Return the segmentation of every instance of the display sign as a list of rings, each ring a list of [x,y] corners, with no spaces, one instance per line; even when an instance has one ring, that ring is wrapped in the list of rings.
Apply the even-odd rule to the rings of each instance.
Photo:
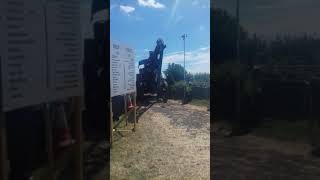
[[[82,45],[83,41],[80,23],[80,0],[47,0],[46,17],[47,21],[48,57],[48,85],[50,90],[49,94],[50,100],[65,98],[71,96],[79,96],[83,94],[83,82],[82,63],[83,65]]]
[[[134,50],[131,48],[121,43],[115,41],[111,41],[110,48],[110,77],[111,97],[124,94],[131,93],[136,91],[136,80],[135,69]]]
[[[14,0],[0,0],[0,51],[1,73],[1,86],[2,110],[7,111],[22,107],[29,105],[39,104],[45,100],[46,84],[46,66],[45,25],[44,12],[42,0]]]
[[[82,54],[82,47],[83,39],[81,34],[80,19],[80,0],[27,0],[0,0],[0,40],[1,90],[1,111],[7,111],[33,105],[73,96],[81,96],[83,91]]]

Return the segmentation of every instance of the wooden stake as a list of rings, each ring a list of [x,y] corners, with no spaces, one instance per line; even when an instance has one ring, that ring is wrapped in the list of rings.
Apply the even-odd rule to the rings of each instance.
[[[82,97],[78,96],[78,97],[73,98],[74,102],[74,106],[75,110],[73,111],[74,113],[71,119],[72,121],[73,136],[75,139],[75,143],[73,149],[73,174],[73,180],[83,180],[83,161],[82,138]]]
[[[49,180],[53,180],[55,179],[53,175],[54,175],[54,160],[53,143],[53,135],[52,122],[53,118],[52,117],[52,113],[51,113],[49,104],[44,104],[44,109],[45,123],[46,141],[48,157],[49,174],[50,174]]]
[[[134,112],[133,110],[134,114],[134,126],[133,131],[135,131],[136,125],[136,92],[134,92],[134,99],[133,97],[134,101],[134,108],[133,106],[134,110]]]
[[[128,113],[127,106],[127,94],[125,94],[124,97],[124,108],[126,119],[126,127],[128,124],[128,118],[129,118],[127,114]]]
[[[112,104],[112,97],[110,97],[109,104],[109,110],[110,114],[109,112],[110,116],[109,122],[110,128],[110,140],[109,138],[110,147],[112,147],[113,135],[113,119]]]
[[[5,113],[3,112],[1,112],[0,123],[0,179],[3,180],[8,180],[8,160],[7,149],[6,134],[6,130]]]
[[[309,118],[310,134],[311,144],[313,145],[317,144],[316,143],[314,139],[314,129],[313,125],[314,127],[313,111],[313,100],[312,102],[313,97],[312,92],[312,87],[310,83],[309,92],[309,100],[308,98],[309,105],[308,118]]]

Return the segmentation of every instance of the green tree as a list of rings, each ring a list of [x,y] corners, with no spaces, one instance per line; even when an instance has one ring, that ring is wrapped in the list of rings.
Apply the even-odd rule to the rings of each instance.
[[[212,14],[213,24],[213,36],[211,36],[211,40],[213,43],[213,47],[212,47],[214,51],[213,56],[213,61],[215,65],[224,63],[228,61],[234,61],[236,56],[236,49],[237,27],[237,23],[236,18],[230,15],[226,10],[221,9],[217,8],[219,9],[214,9]],[[244,46],[248,38],[248,34],[242,26],[240,28],[240,46]]]
[[[208,73],[197,73],[193,75],[192,74],[193,78],[192,83],[194,86],[205,87],[210,87],[210,74]]]
[[[179,64],[170,63],[169,62],[168,67],[164,72],[165,75],[168,83],[168,85],[172,85],[176,82],[185,80],[184,79],[184,73],[188,74],[187,73],[187,71]]]

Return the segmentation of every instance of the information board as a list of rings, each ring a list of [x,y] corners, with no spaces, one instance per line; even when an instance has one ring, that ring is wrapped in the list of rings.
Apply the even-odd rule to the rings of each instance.
[[[22,107],[29,105],[39,104],[45,100],[46,93],[46,64],[45,31],[45,25],[44,12],[42,0],[13,0],[0,0],[0,51],[1,73],[1,85],[2,111],[7,111]]]
[[[1,101],[1,111],[7,111],[32,105],[37,105],[42,103],[74,96],[81,96],[83,93],[83,75],[82,71],[83,49],[83,40],[81,32],[80,19],[80,0],[0,0],[0,57]]]
[[[136,82],[135,67],[134,50],[126,45],[115,41],[111,41],[110,48],[110,77],[111,97],[124,94],[131,93],[136,91]]]
[[[82,66],[83,62],[82,45],[83,41],[80,23],[80,0],[47,0],[46,17],[47,21],[48,57],[48,85],[50,90],[49,95],[50,100],[65,98],[71,96],[79,96],[83,94],[83,79]]]

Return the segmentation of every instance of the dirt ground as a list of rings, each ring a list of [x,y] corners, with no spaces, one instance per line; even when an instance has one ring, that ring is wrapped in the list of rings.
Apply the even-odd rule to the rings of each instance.
[[[302,179],[309,180],[316,180],[320,179],[320,157],[318,159],[310,155],[311,147],[308,143],[289,142],[279,141],[274,139],[259,137],[252,134],[236,137],[225,137],[216,132],[212,141],[213,154],[211,154],[213,170],[212,174],[212,178],[218,180],[222,179],[227,180],[245,180],[249,179],[262,180],[284,180],[282,179],[298,180]],[[213,124],[212,128],[214,132],[218,129],[219,124]]]
[[[209,179],[210,163],[210,114],[206,107],[202,107],[190,105],[182,105],[178,102],[169,100],[167,104],[161,103],[156,103],[143,114],[140,116],[137,126],[136,132],[122,132],[122,136],[115,134],[115,141],[111,150],[111,180],[124,179],[180,179]],[[102,178],[103,174],[97,176]]]
[[[281,180],[285,179],[298,180],[302,179],[309,180],[316,180],[320,179],[320,157],[318,159],[310,155],[311,147],[308,143],[297,142],[281,141],[271,138],[258,136],[254,133],[243,136],[235,137],[225,137],[223,131],[222,125],[218,123],[214,123],[211,129],[214,133],[214,139],[210,140],[210,116],[206,107],[202,107],[191,105],[181,105],[176,101],[168,101],[168,104],[156,103],[144,112],[140,117],[137,126],[136,132],[123,132],[120,134],[115,133],[115,139],[111,152],[111,180],[127,179],[209,179],[211,173],[211,177],[216,180],[247,180],[251,179],[260,180]],[[99,180],[106,179],[106,171],[102,168],[100,172],[94,174],[94,178],[89,179]],[[210,172],[210,159],[212,160],[211,167],[213,171]],[[210,155],[210,144],[211,142],[212,154]]]

